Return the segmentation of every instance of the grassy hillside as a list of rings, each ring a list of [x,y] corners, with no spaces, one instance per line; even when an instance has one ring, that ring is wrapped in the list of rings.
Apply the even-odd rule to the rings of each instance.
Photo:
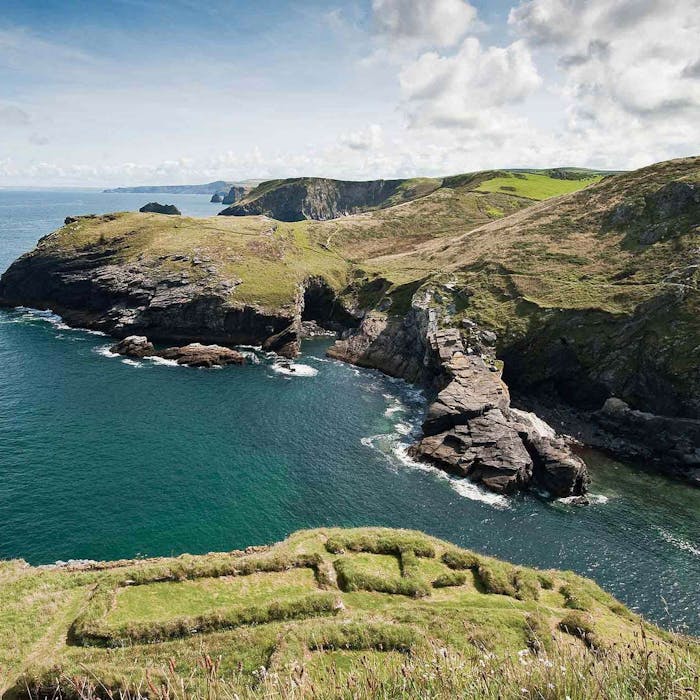
[[[542,200],[576,191],[601,180],[601,176],[594,176],[589,178],[573,179],[558,179],[544,174],[508,172],[502,176],[492,178],[483,182],[477,187],[477,191],[488,192],[502,192],[535,200]]]
[[[578,190],[601,179],[601,175],[592,172],[569,169],[557,169],[548,171],[519,172],[513,171],[487,171],[440,178],[416,178],[400,180],[382,180],[363,182],[343,181],[320,178],[298,178],[266,181],[259,185],[233,206],[221,213],[236,216],[263,214],[285,221],[294,221],[306,219],[326,220],[335,219],[345,214],[377,211],[422,198],[444,188],[462,188],[466,190],[505,194],[537,201]]]
[[[539,173],[481,172],[446,178],[438,188],[393,206],[325,221],[279,222],[264,216],[216,217],[205,219],[126,213],[79,219],[49,236],[16,268],[3,278],[9,302],[23,303],[31,295],[22,292],[49,262],[64,271],[82,269],[114,294],[146,282],[144,289],[180,288],[182,298],[217,296],[233,307],[249,306],[266,312],[293,315],[301,283],[310,278],[322,279],[350,309],[377,308],[378,314],[403,316],[410,307],[414,293],[429,291],[443,324],[458,325],[467,319],[498,333],[498,352],[507,360],[506,372],[518,357],[530,360],[509,377],[533,386],[547,381],[580,389],[594,387],[590,397],[566,397],[597,409],[611,393],[644,410],[689,418],[700,417],[700,296],[698,292],[700,205],[697,200],[700,183],[700,157],[670,161],[592,182],[545,176]],[[39,298],[32,296],[30,302],[52,304],[53,272]],[[582,185],[579,190],[540,201],[534,199]],[[564,362],[567,376],[556,374]]]
[[[700,689],[697,671],[700,653],[697,640],[675,636],[646,623],[590,581],[568,572],[530,570],[469,552],[417,532],[367,528],[354,530],[329,529],[298,532],[283,543],[250,551],[111,563],[84,568],[31,568],[18,561],[0,563],[0,687],[11,697],[26,695],[26,688],[61,688],[65,694],[84,697],[116,690],[162,697],[412,697],[574,698],[607,697],[692,698]]]

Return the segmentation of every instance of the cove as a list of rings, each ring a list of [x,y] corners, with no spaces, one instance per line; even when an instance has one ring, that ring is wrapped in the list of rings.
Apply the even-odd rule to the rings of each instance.
[[[664,625],[698,633],[697,591],[700,587],[699,493],[685,486],[589,453],[594,503],[585,509],[523,495],[504,500],[405,459],[405,450],[425,405],[419,392],[401,382],[325,358],[326,341],[307,341],[293,376],[282,371],[267,357],[252,353],[260,362],[221,370],[196,370],[150,361],[136,362],[108,356],[109,338],[63,327],[58,318],[25,310],[0,311],[0,558],[22,557],[34,565],[69,558],[110,558],[225,550],[277,540],[300,528],[334,525],[382,525],[420,529],[466,547],[528,565],[572,569],[593,578],[634,609]],[[103,195],[1,193],[2,267],[58,224],[57,217],[81,211],[74,198],[84,200],[82,212],[127,208]]]

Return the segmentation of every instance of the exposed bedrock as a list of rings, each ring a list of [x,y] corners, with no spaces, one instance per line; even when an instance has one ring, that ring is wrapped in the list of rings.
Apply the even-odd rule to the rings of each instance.
[[[209,262],[193,258],[189,262],[189,270],[182,271],[181,263],[188,262],[187,255],[176,261],[181,266],[169,270],[165,259],[158,265],[133,263],[129,265],[111,263],[112,250],[102,250],[94,253],[88,251],[70,258],[47,255],[28,254],[16,261],[0,278],[0,304],[7,306],[21,305],[53,310],[74,326],[100,330],[118,338],[142,334],[155,342],[184,344],[194,342],[228,345],[265,345],[267,349],[292,357],[297,354],[306,316],[305,307],[307,300],[320,328],[336,330],[358,324],[355,318],[345,309],[329,286],[321,279],[311,278],[300,284],[296,300],[271,310],[235,301],[235,292],[239,279],[223,280],[209,273]]]
[[[179,364],[194,367],[216,367],[234,364],[241,365],[246,363],[242,354],[232,349],[217,345],[205,345],[198,343],[191,343],[185,346],[156,349],[152,343],[144,336],[128,336],[112,347],[111,352],[134,358],[158,357],[175,361]]]
[[[401,319],[372,314],[365,318],[358,331],[339,341],[328,351],[330,356],[364,366],[376,367],[392,375],[423,384],[437,394],[428,408],[423,425],[423,438],[411,448],[412,456],[432,463],[449,472],[464,476],[496,492],[508,493],[536,486],[555,496],[583,495],[589,479],[585,465],[572,451],[568,442],[535,416],[511,408],[508,390],[496,366],[475,355],[467,353],[459,329],[437,330],[436,311],[420,304]]]
[[[643,459],[648,462],[657,463],[666,471],[674,475],[683,477],[695,486],[700,486],[700,420],[688,419],[658,415],[630,408],[624,401],[614,397],[608,399],[600,410],[592,414],[595,421],[603,428],[615,436],[618,450],[623,453],[627,452],[631,458]]]

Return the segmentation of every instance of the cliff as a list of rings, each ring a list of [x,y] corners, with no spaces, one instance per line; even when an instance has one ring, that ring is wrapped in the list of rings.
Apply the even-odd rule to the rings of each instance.
[[[698,289],[700,205],[700,158],[687,158],[589,182],[533,174],[499,171],[446,178],[426,193],[396,205],[328,221],[279,222],[262,215],[203,219],[127,213],[73,219],[12,265],[0,281],[1,303],[54,309],[70,323],[103,330],[115,336],[144,335],[153,340],[230,344],[259,344],[291,356],[297,352],[303,321],[313,320],[343,335],[331,352],[332,356],[423,384],[437,403],[450,399],[449,420],[425,425],[421,455],[500,491],[526,487],[545,478],[552,494],[582,493],[586,479],[569,447],[554,435],[534,435],[508,400],[494,403],[489,397],[493,389],[514,390],[520,399],[567,404],[610,436],[602,445],[618,455],[635,456],[694,481],[700,479],[700,322]],[[630,427],[642,414],[656,416],[662,435]],[[278,197],[288,186],[309,193],[308,182],[286,181],[265,190]],[[610,397],[624,401],[630,412],[601,410]],[[442,332],[457,333],[450,355],[438,342]],[[395,186],[383,184],[373,191],[384,197]],[[575,191],[547,199],[558,186]],[[266,193],[263,185],[249,201],[259,201]],[[312,211],[334,213],[325,203]]]
[[[700,656],[698,640],[663,631],[633,613],[591,581],[573,573],[516,566],[414,531],[375,528],[327,529],[298,532],[282,543],[239,551],[173,558],[71,563],[62,566],[32,567],[19,560],[0,563],[0,694],[5,698],[143,696],[147,687],[149,696],[265,698],[316,697],[523,697],[562,697],[574,687],[576,697],[595,697],[603,684],[609,697],[634,697],[624,689],[649,687],[643,697],[693,698],[700,689],[696,671]]]
[[[440,186],[440,181],[427,179],[405,180],[379,180],[362,182],[344,181],[319,178],[298,178],[296,179],[270,181],[262,183],[236,204],[219,213],[224,216],[266,215],[282,221],[298,221],[306,219],[323,220],[388,206],[426,194]]]
[[[561,177],[561,172],[570,173],[566,171],[491,171],[454,176],[442,179],[421,178],[356,182],[317,178],[300,178],[262,182],[235,205],[219,213],[225,216],[265,215],[282,221],[327,220],[358,213],[391,207],[429,195],[441,188],[462,188],[466,186],[475,191],[507,194],[526,199],[540,200],[577,190],[600,179],[601,175],[591,171],[580,171],[577,177]]]

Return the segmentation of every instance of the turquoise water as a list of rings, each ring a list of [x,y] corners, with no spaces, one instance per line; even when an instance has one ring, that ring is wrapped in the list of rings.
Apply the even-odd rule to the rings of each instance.
[[[299,528],[329,525],[381,525],[418,528],[461,545],[524,564],[573,569],[596,580],[635,609],[664,625],[700,633],[699,603],[700,577],[700,491],[589,454],[596,503],[584,509],[523,495],[507,500],[483,493],[471,485],[405,459],[404,451],[424,407],[419,392],[401,382],[325,359],[326,341],[307,342],[295,376],[284,375],[269,357],[250,351],[251,362],[245,367],[199,370],[109,356],[109,338],[64,327],[55,316],[24,310],[0,311],[0,557],[22,557],[35,564],[70,558],[110,558],[224,550],[277,540]],[[64,192],[31,193],[0,191],[0,270],[71,214],[137,208],[149,196]],[[166,197],[194,216],[219,210],[202,196]]]

